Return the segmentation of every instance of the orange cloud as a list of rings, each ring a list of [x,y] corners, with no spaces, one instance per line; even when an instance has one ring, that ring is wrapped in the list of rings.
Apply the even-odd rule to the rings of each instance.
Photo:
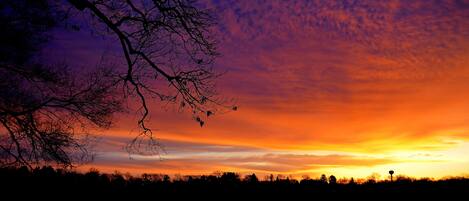
[[[219,15],[220,23],[216,31],[220,37],[220,50],[224,56],[217,61],[216,66],[229,72],[219,81],[219,91],[228,97],[236,97],[240,111],[212,117],[202,129],[187,115],[176,112],[171,108],[161,112],[161,105],[154,103],[150,125],[155,128],[155,134],[162,139],[185,142],[185,146],[168,145],[186,151],[187,143],[206,144],[190,150],[199,154],[201,158],[181,158],[160,162],[152,160],[138,161],[124,161],[122,153],[115,150],[116,145],[105,146],[104,151],[120,153],[119,160],[112,160],[112,154],[99,159],[110,168],[117,167],[129,168],[137,172],[149,170],[153,171],[194,173],[228,169],[256,171],[296,172],[319,167],[339,165],[353,169],[361,165],[378,166],[401,162],[395,154],[405,152],[411,153],[434,152],[451,149],[467,142],[469,135],[469,101],[469,17],[469,6],[459,1],[428,2],[424,1],[361,1],[354,3],[343,1],[303,1],[287,2],[227,1],[204,2]],[[135,118],[123,116],[109,133],[114,137],[129,136],[129,130],[136,128]],[[202,159],[226,151],[222,149],[215,149],[209,145],[219,146],[248,147],[234,157]],[[324,156],[296,154],[307,151],[343,152]],[[290,154],[277,154],[285,150]],[[175,150],[175,157],[181,154]],[[444,156],[454,156],[453,152]]]

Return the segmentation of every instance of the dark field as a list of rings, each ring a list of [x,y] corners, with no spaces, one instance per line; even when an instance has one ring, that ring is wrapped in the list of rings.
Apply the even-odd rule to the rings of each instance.
[[[3,196],[20,198],[33,196],[37,198],[62,198],[66,199],[85,198],[98,198],[139,199],[164,200],[172,198],[229,200],[234,199],[290,199],[299,198],[304,200],[329,199],[375,199],[379,200],[391,198],[396,199],[404,198],[429,199],[449,199],[464,200],[469,194],[469,178],[452,178],[439,180],[421,179],[415,179],[403,177],[397,177],[394,182],[368,180],[362,183],[351,182],[339,183],[318,179],[304,179],[299,181],[291,179],[275,179],[260,182],[255,175],[248,175],[241,178],[238,174],[229,172],[216,176],[212,175],[204,176],[185,176],[177,179],[171,178],[167,175],[153,174],[145,174],[139,177],[119,174],[106,174],[93,171],[82,173],[48,167],[42,167],[31,171],[26,168],[0,168],[0,179]]]

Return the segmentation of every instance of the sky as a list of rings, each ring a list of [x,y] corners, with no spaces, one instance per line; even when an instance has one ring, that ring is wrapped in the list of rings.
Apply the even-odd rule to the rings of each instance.
[[[398,175],[436,178],[469,175],[469,128],[469,4],[467,0],[451,1],[276,1],[202,1],[205,7],[211,9],[219,21],[213,32],[219,40],[218,48],[222,56],[217,59],[215,68],[226,73],[217,82],[217,89],[224,97],[233,98],[239,107],[238,111],[210,117],[202,129],[189,114],[178,112],[176,108],[155,103],[151,107],[151,117],[149,122],[165,151],[153,156],[129,155],[123,148],[137,133],[137,115],[118,115],[112,129],[94,132],[100,137],[94,148],[96,155],[93,162],[79,167],[84,170],[93,167],[105,172],[119,171],[134,174],[148,173],[187,174],[194,175],[228,171],[241,173],[278,174],[299,178],[304,176],[317,177],[322,174],[333,174],[337,177],[366,177],[377,172],[384,180],[391,169]],[[99,55],[117,50],[111,39],[105,40],[83,31],[71,33],[58,32],[48,48],[50,54],[76,65],[96,65]]]

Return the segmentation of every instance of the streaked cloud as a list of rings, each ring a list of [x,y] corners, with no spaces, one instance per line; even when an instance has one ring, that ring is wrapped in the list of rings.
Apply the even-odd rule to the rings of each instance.
[[[112,130],[102,156],[98,157],[95,164],[112,168],[118,167],[131,169],[136,172],[147,171],[194,173],[227,170],[263,172],[269,171],[286,173],[337,170],[345,175],[375,168],[405,167],[412,174],[419,174],[407,167],[414,160],[415,168],[444,167],[447,171],[464,172],[460,166],[469,162],[467,158],[459,162],[442,162],[437,156],[440,152],[457,148],[468,141],[469,133],[469,101],[469,2],[465,1],[252,1],[234,1],[203,1],[204,5],[214,10],[220,20],[219,26],[213,31],[218,33],[222,56],[216,63],[218,69],[229,72],[219,82],[219,89],[225,96],[236,98],[240,108],[237,112],[213,116],[202,129],[188,115],[182,114],[171,108],[163,110],[157,102],[152,107],[151,125],[167,150],[167,160],[144,158],[128,160],[128,156],[119,148],[129,136],[129,130],[136,129],[135,118],[122,116]],[[93,44],[83,43],[78,49],[97,49]],[[451,152],[443,154],[447,159],[458,154]],[[403,160],[401,153],[408,153],[414,157],[406,155]],[[79,58],[85,53],[77,51]],[[322,151],[330,154],[316,154]],[[420,157],[425,163],[418,162]]]
[[[312,172],[323,169],[333,167],[368,167],[385,164],[400,162],[393,159],[384,157],[380,158],[361,155],[355,155],[343,153],[297,153],[289,151],[284,151],[246,147],[231,146],[212,144],[187,142],[161,139],[161,143],[165,144],[166,154],[156,155],[130,155],[122,149],[115,149],[119,147],[123,148],[130,139],[109,136],[101,138],[99,147],[96,151],[96,161],[91,165],[103,168],[114,168],[114,170],[137,172],[146,172],[180,174],[209,174],[218,171],[234,171],[248,173],[254,172],[264,174],[276,173],[283,174],[292,174],[298,172]],[[85,169],[90,166],[85,166],[80,169]]]

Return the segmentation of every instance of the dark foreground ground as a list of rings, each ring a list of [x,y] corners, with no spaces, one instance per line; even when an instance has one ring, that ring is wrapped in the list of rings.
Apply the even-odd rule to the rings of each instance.
[[[288,179],[273,179],[269,181],[259,181],[255,175],[249,175],[241,179],[236,173],[226,173],[216,176],[205,176],[173,178],[163,175],[144,175],[137,177],[119,174],[102,174],[96,171],[91,171],[86,174],[45,167],[32,170],[25,168],[0,168],[0,191],[3,198],[7,197],[15,200],[24,198],[72,200],[79,199],[94,200],[95,198],[137,200],[171,200],[175,199],[196,200],[280,200],[354,200],[358,199],[375,200],[429,200],[469,200],[469,178],[455,178],[440,180],[419,179],[419,180],[402,177],[392,182],[386,181],[377,181],[369,180],[360,184],[354,182],[340,183],[324,180],[304,179],[300,181]]]

